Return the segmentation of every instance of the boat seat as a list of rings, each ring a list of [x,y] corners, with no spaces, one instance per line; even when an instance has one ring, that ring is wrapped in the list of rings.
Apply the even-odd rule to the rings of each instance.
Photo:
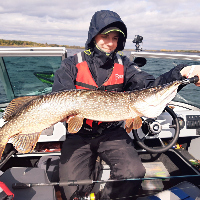
[[[140,197],[136,199],[138,200],[174,200],[194,200],[200,200],[200,189],[196,186],[189,182],[185,181],[169,189],[158,193],[152,196]]]
[[[60,156],[42,156],[39,160],[37,166],[39,168],[44,169],[47,175],[49,181],[52,182],[59,182],[59,164]]]
[[[0,177],[0,181],[6,184],[6,185],[10,190],[10,191],[14,193],[14,200],[39,200],[37,199],[46,200],[56,200],[55,191],[54,187],[52,186],[34,186],[30,188],[20,189],[13,189],[12,186],[13,183],[50,183],[47,177],[45,170],[40,168],[19,167],[14,167],[5,171]]]

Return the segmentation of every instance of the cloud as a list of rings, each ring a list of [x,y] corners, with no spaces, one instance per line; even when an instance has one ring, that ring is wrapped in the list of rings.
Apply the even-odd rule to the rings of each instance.
[[[126,46],[126,48],[134,48],[132,41],[137,34],[142,35],[144,39],[143,49],[200,49],[200,36],[199,38],[200,28],[198,25],[200,20],[200,15],[198,14],[200,7],[200,3],[196,0],[191,1],[185,0],[161,0],[126,0],[122,1],[116,0],[112,0],[108,1],[104,0],[90,0],[86,1],[74,0],[57,0],[28,0],[8,0],[1,2],[0,8],[0,23],[1,25],[0,38],[5,39],[25,40],[44,43],[74,45],[84,46],[87,38],[87,32],[91,18],[95,11],[103,9],[109,9],[118,13],[127,26],[128,30],[128,36]]]

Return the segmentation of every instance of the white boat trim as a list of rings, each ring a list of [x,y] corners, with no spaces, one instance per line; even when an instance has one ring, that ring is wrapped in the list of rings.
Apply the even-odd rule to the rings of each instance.
[[[0,57],[17,57],[40,56],[61,56],[62,58],[62,60],[67,57],[67,49],[66,51],[65,47],[50,47],[52,48],[47,47],[43,47],[37,48],[39,47],[34,48],[30,47],[31,48],[0,48]]]
[[[157,58],[172,59],[189,60],[200,61],[200,55],[195,55],[197,54],[193,55],[183,54],[165,53],[161,53],[145,52],[131,52],[131,57],[140,57],[153,58]]]

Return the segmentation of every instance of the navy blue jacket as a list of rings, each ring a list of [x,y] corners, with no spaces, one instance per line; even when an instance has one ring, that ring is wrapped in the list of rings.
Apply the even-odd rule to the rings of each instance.
[[[107,56],[105,53],[100,51],[94,47],[93,42],[95,36],[99,33],[105,28],[109,26],[115,26],[120,28],[125,34],[127,37],[127,32],[126,27],[119,15],[111,11],[104,10],[96,12],[92,18],[89,29],[88,34],[88,38],[86,42],[86,49],[91,49],[91,55],[84,54],[84,58],[88,63],[91,72],[94,79],[98,86],[101,86],[103,83],[109,76],[111,74],[114,61],[116,58],[115,51],[111,56]],[[125,68],[124,72],[124,91],[129,91],[165,84],[172,81],[177,80],[181,80],[182,78],[180,71],[185,65],[179,65],[162,75],[156,79],[151,75],[139,69],[136,64],[130,61],[126,56],[122,56],[123,63]],[[53,87],[53,91],[66,90],[75,89],[75,83],[77,72],[76,63],[77,63],[75,55],[71,57],[67,58],[61,63],[61,67],[57,70],[55,74],[55,78]],[[118,46],[118,50],[123,50],[126,37],[124,38],[119,38]]]

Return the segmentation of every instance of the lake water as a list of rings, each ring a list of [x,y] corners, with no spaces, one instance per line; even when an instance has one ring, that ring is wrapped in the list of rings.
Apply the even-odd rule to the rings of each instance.
[[[48,57],[48,59],[43,59],[39,57],[30,57],[21,58],[17,57],[7,58],[5,57],[7,69],[10,76],[10,80],[14,86],[15,96],[19,96],[36,94],[36,95],[45,93],[51,91],[51,87],[47,84],[42,83],[35,75],[35,73],[40,72],[55,72],[57,68],[59,68],[60,64],[60,60],[53,58]],[[154,75],[155,78],[164,73],[168,71],[178,64],[185,63],[189,65],[196,64],[200,65],[200,62],[194,61],[186,61],[180,60],[147,58],[147,64],[140,69],[144,70],[150,74]],[[199,95],[200,93],[200,88],[195,86],[194,84],[190,84],[182,89],[179,93],[184,98],[189,101],[195,102],[195,103],[200,105]],[[0,80],[0,103],[7,101],[3,85]],[[68,57],[73,55],[83,50],[80,49],[67,49],[67,53]],[[124,55],[130,57],[132,51],[123,51]],[[32,92],[33,88],[38,93]]]

